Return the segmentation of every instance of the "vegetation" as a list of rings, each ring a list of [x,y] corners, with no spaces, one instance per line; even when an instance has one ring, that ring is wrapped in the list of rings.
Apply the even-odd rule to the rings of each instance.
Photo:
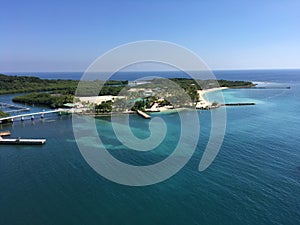
[[[14,98],[13,99],[14,102],[31,104],[44,105],[51,107],[49,108],[54,108],[63,107],[64,104],[73,102],[73,95],[68,95],[70,94],[65,95],[61,94],[39,93],[35,93],[32,93],[21,96],[18,96]]]
[[[129,104],[129,102],[124,98],[118,98],[114,100],[113,107],[113,111],[116,112],[123,112],[130,107]]]
[[[175,82],[176,83],[181,87],[186,90],[187,88],[191,86],[195,86],[198,89],[207,89],[217,87],[227,87],[231,88],[236,87],[250,87],[255,86],[252,82],[246,81],[232,81],[226,80],[220,79],[222,80],[200,80],[194,81],[196,80],[185,78],[171,78],[170,80]]]
[[[218,106],[220,104],[217,102],[213,102],[212,105],[214,107]]]
[[[171,104],[168,100],[164,99],[163,101],[159,103],[160,108],[161,107],[171,105]]]
[[[150,97],[146,97],[145,100],[145,107],[147,108],[151,108],[154,103],[155,102],[159,99],[155,96],[148,96]]]
[[[222,80],[218,80],[220,87],[238,88],[247,87],[252,87],[256,85],[251,82],[247,81],[234,81]]]
[[[99,92],[99,83],[87,82],[83,83],[82,83],[80,87],[76,91],[76,96],[95,96],[100,95],[98,96],[108,95],[112,95],[117,96],[119,93],[124,87],[125,86],[110,86],[106,85],[102,86],[100,93]],[[70,93],[73,94],[75,94],[75,89],[74,91]]]
[[[79,81],[69,80],[55,80],[41,79],[37,77],[21,76],[8,76],[1,74],[0,75],[0,94],[17,93],[27,92],[40,91],[62,90],[76,89],[78,82]]]
[[[69,94],[74,95],[78,85],[79,81],[75,80],[63,80],[59,79],[55,80],[47,79],[41,79],[37,77],[23,76],[9,76],[0,74],[0,94],[17,93],[34,92],[51,91],[55,91],[52,93]],[[81,81],[81,87],[76,95],[81,96],[87,96],[91,94],[96,95],[116,95],[128,84],[127,80],[122,81],[118,81],[112,80],[104,82],[104,81],[97,80],[95,81]],[[99,91],[99,85],[103,85],[100,94]]]
[[[152,82],[140,85],[138,86],[140,87],[151,88],[158,87],[162,88],[167,87],[174,87],[176,86],[181,88],[185,90],[187,90],[191,87],[195,87],[195,89],[202,90],[200,89],[205,89],[217,87],[230,87],[228,88],[235,87],[251,87],[255,85],[251,82],[245,81],[239,81],[219,80],[197,80],[186,78],[171,78],[169,79],[153,79]]]
[[[126,86],[128,84],[128,80],[109,80],[107,81],[106,81],[104,85],[109,86]]]
[[[45,105],[52,108],[63,107],[63,104],[73,102],[73,98],[76,92],[77,97],[78,96],[105,95],[117,95],[128,83],[128,81],[119,81],[111,80],[106,82],[97,80],[95,81],[84,81],[80,83],[80,87],[77,91],[78,81],[74,80],[59,80],[41,79],[37,77],[23,76],[9,76],[0,74],[0,94],[17,93],[34,92],[22,96],[18,96],[13,99],[14,102]],[[99,94],[100,84],[102,87]]]
[[[140,110],[144,111],[146,107],[146,101],[144,100],[138,100],[140,101],[136,101],[131,109],[131,110],[135,111]]]
[[[160,89],[162,93],[162,97],[167,97],[163,93],[168,93],[173,96],[173,101],[178,101],[179,106],[180,105],[184,104],[189,100],[185,98],[188,96],[183,96],[184,92],[189,95],[190,101],[195,102],[199,100],[199,96],[197,90],[207,89],[219,87],[228,87],[232,88],[245,87],[251,87],[255,85],[251,82],[243,81],[238,81],[216,80],[198,80],[196,81],[192,79],[184,78],[172,78],[170,79],[154,79],[148,83],[136,86],[137,87],[141,88]],[[180,103],[178,97],[182,97],[183,98]],[[178,95],[176,96],[173,95]]]
[[[119,81],[113,80],[104,82],[99,80],[91,81],[82,81],[79,83],[75,80],[57,80],[41,79],[37,77],[21,76],[7,76],[0,73],[0,94],[27,92],[34,92],[22,96],[18,96],[13,99],[14,102],[33,104],[40,104],[55,108],[62,107],[66,103],[74,102],[74,96],[84,96],[111,95],[116,96],[120,94],[126,96],[126,99],[116,99],[113,105],[111,100],[95,106],[96,113],[105,113],[113,111],[121,112],[129,108],[133,110],[144,110],[151,107],[154,102],[157,102],[159,97],[165,100],[159,102],[160,106],[169,105],[176,107],[192,107],[199,99],[198,90],[207,89],[218,87],[228,87],[233,88],[254,86],[254,84],[246,81],[208,80],[197,80],[182,78],[160,79],[154,79],[149,82],[135,86],[138,91],[126,91],[131,88],[127,85],[129,81]],[[139,97],[142,100],[136,101]]]
[[[9,116],[9,113],[7,113],[3,112],[0,108],[0,119],[1,117],[5,117]]]
[[[1,94],[31,92],[54,91],[54,93],[69,94],[74,95],[79,81],[73,80],[63,80],[59,79],[55,80],[47,79],[41,79],[37,77],[23,76],[9,76],[0,74],[0,94]],[[197,89],[206,89],[220,86],[223,87],[229,87],[233,88],[238,87],[249,87],[254,86],[254,84],[246,81],[208,80],[196,80],[185,78],[173,78],[169,79],[154,79],[152,82],[138,86],[152,88],[182,88],[188,93],[193,101],[197,101],[197,95],[196,93]],[[104,82],[104,81],[97,80],[95,81],[84,81],[80,82],[80,87],[77,91],[76,95],[79,96],[104,95],[117,95],[123,88],[128,89],[127,85],[129,81],[125,80],[121,81],[112,80]],[[102,87],[100,94],[99,92],[100,84]]]
[[[112,110],[112,106],[113,102],[111,100],[109,101],[102,102],[102,103],[95,106],[95,112],[98,113],[110,113]]]

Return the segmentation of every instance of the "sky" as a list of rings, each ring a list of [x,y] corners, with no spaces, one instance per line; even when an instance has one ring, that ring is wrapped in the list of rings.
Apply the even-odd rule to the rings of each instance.
[[[172,42],[187,48],[194,52],[212,69],[257,69],[280,68],[300,68],[300,1],[262,0],[244,0],[234,1],[226,0],[222,1],[196,0],[179,1],[175,0],[139,0],[79,1],[67,0],[35,1],[31,0],[21,1],[1,1],[0,26],[1,37],[0,46],[0,72],[23,72],[84,71],[95,59],[111,49],[126,43],[143,40],[160,40]]]

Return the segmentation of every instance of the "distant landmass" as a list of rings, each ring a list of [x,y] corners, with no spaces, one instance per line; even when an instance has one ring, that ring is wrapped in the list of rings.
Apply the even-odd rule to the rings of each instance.
[[[133,110],[143,110],[153,107],[154,102],[161,106],[172,106],[180,107],[195,106],[201,97],[199,90],[211,89],[220,87],[237,88],[245,88],[254,86],[253,82],[245,81],[211,80],[196,80],[185,78],[155,79],[146,82],[134,83],[130,83],[126,80],[115,80],[103,81],[99,80],[91,81],[82,81],[79,89],[77,89],[79,82],[78,80],[66,80],[60,79],[52,80],[29,76],[11,76],[0,74],[0,94],[17,93],[23,93],[30,92],[32,93],[14,97],[12,101],[20,103],[45,105],[51,108],[57,108],[64,107],[67,103],[80,102],[80,99],[75,97],[115,96],[122,95],[126,92],[130,93],[130,96],[124,96],[129,102],[135,102],[131,108]],[[82,101],[86,108],[95,108],[97,112],[103,112],[107,113],[112,111],[112,102],[117,99],[116,104],[123,107],[118,111],[123,111],[127,104],[124,99],[115,97],[104,97],[102,101],[96,98],[96,100]],[[210,103],[205,103],[207,108]],[[102,87],[100,93],[98,87]],[[173,105],[169,102],[173,100]],[[184,90],[182,94],[181,90]]]

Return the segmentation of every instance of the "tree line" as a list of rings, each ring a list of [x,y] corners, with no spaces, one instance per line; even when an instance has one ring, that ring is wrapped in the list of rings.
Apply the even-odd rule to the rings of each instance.
[[[74,98],[74,96],[69,94],[57,94],[43,93],[39,93],[36,92],[28,94],[21,96],[17,96],[13,98],[13,102],[17,102],[20,103],[34,105],[32,104],[39,105],[43,105],[47,106],[51,108],[56,108],[63,107],[65,103],[72,103]]]
[[[20,93],[31,92],[54,91],[54,93],[68,94],[74,95],[77,89],[79,82],[78,80],[73,80],[51,79],[41,79],[37,77],[27,76],[8,76],[0,73],[0,94]],[[117,95],[122,88],[128,84],[128,80],[122,80],[118,81],[114,80],[104,81],[97,80],[95,81],[82,81],[80,86],[84,88],[79,89],[77,95],[87,96],[88,94],[97,92],[98,95],[106,95],[110,94],[113,95]],[[101,91],[99,94],[99,86],[101,85],[103,86]]]

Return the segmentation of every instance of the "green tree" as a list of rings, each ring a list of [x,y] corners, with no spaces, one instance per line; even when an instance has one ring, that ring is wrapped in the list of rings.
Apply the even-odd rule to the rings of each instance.
[[[127,100],[124,98],[117,98],[113,103],[113,110],[116,112],[122,112],[126,110],[127,108]]]
[[[1,110],[0,111],[0,117],[5,117],[9,116],[9,113],[6,113]]]
[[[133,111],[142,110],[144,110],[146,105],[145,101],[144,100],[140,100],[135,102],[133,107],[132,108]]]
[[[95,106],[95,109],[96,113],[108,113],[112,111],[112,101],[110,100],[108,101],[102,102],[102,103]]]

